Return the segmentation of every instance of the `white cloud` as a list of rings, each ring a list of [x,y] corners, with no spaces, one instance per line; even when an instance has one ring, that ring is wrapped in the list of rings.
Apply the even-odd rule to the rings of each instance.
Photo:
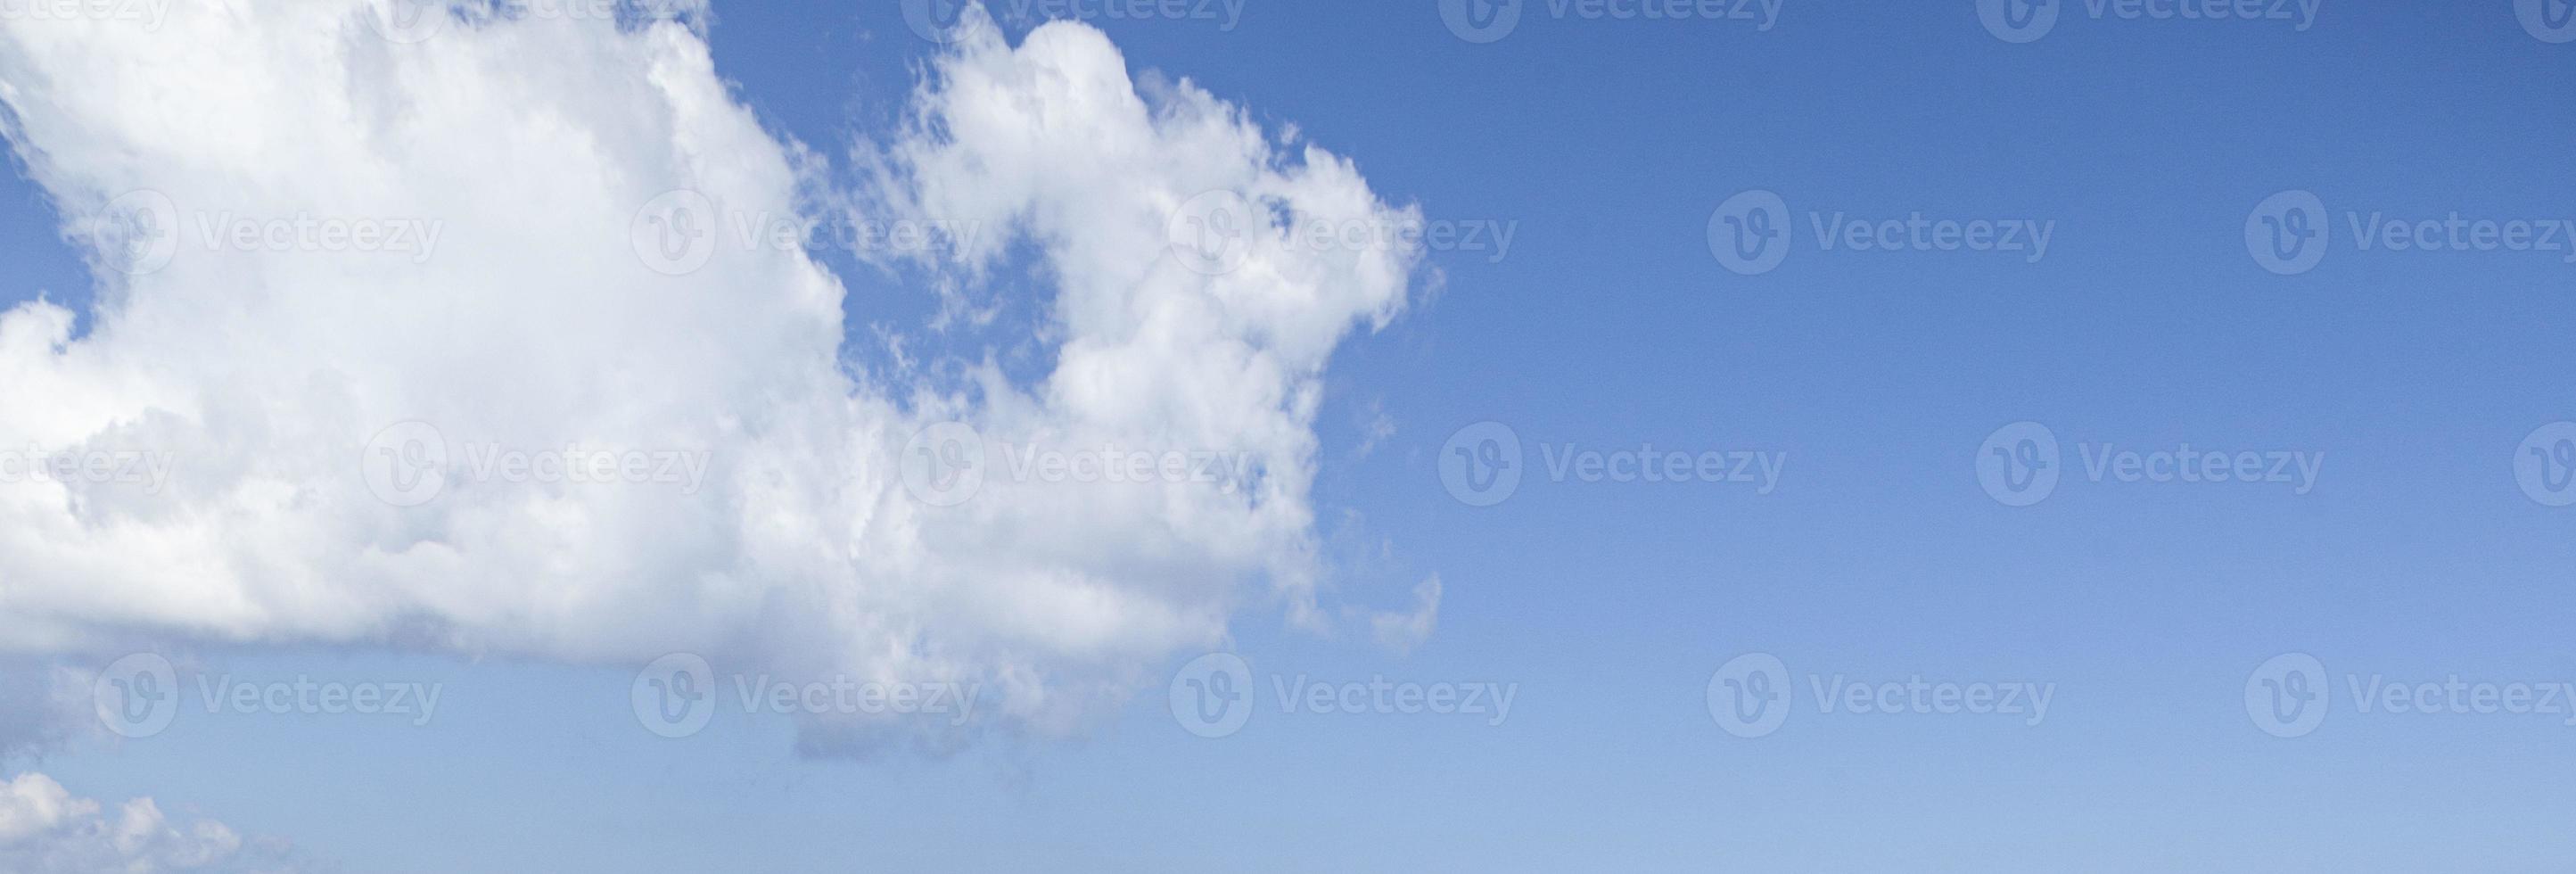
[[[985,27],[932,62],[906,129],[862,152],[863,191],[825,191],[820,158],[769,133],[731,94],[689,26],[542,17],[454,25],[413,44],[381,39],[357,1],[249,4],[250,16],[183,2],[152,31],[108,21],[0,21],[0,93],[10,142],[108,277],[92,332],[73,337],[74,313],[43,302],[0,313],[0,450],[35,456],[168,459],[165,486],[118,478],[0,476],[0,646],[35,655],[98,651],[139,641],[404,646],[636,666],[675,649],[781,674],[980,681],[1012,723],[1059,730],[1125,694],[1159,657],[1219,643],[1237,611],[1265,602],[1319,623],[1312,502],[1320,376],[1336,343],[1403,310],[1414,254],[1370,246],[1300,246],[1278,232],[1276,214],[1375,224],[1399,220],[1346,160],[1274,135],[1188,83],[1138,85],[1107,38],[1080,24],[1044,25],[1015,48]],[[740,226],[828,203],[858,206],[881,218],[968,223],[980,231],[932,266],[958,287],[977,288],[1018,241],[1034,244],[1053,294],[1031,339],[1053,347],[1043,376],[1013,381],[988,359],[901,350],[920,366],[875,373],[843,366],[843,307],[868,307],[800,249],[743,243]],[[1150,482],[1053,482],[1007,475],[997,457],[971,500],[945,507],[913,499],[898,468],[916,432],[955,419],[995,446],[1066,452],[1203,454],[1242,462],[1238,475]],[[461,469],[490,445],[541,454],[568,447],[704,459],[704,484],[520,482]],[[380,499],[364,470],[371,437],[417,419],[450,447],[443,489],[415,507]],[[1173,211],[1209,190],[1247,199],[1239,266],[1205,274],[1168,252]],[[118,245],[132,225],[88,220],[136,190],[169,203],[159,247]],[[721,212],[710,224],[653,225],[638,209],[685,188]],[[373,251],[310,228],[331,222],[414,232],[425,251]],[[665,227],[713,235],[702,266],[656,260]]]
[[[134,798],[108,812],[97,800],[73,796],[53,778],[29,771],[0,783],[0,869],[27,874],[117,872],[124,874],[158,874],[162,872],[282,872],[289,869],[287,848],[274,840],[247,840],[225,824],[211,820],[173,824],[151,798]]]

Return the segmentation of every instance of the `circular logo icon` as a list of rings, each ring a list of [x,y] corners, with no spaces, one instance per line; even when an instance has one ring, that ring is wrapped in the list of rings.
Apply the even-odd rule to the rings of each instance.
[[[1510,35],[1519,22],[1522,12],[1522,0],[1440,0],[1440,13],[1448,29],[1460,39],[1470,43],[1481,44],[1496,42]]]
[[[371,439],[362,452],[361,469],[368,488],[379,500],[397,507],[415,507],[431,502],[444,492],[448,474],[448,445],[438,428],[423,422],[405,421],[385,428]]]
[[[1791,243],[1790,211],[1781,196],[1767,190],[1755,189],[1741,192],[1724,201],[1711,216],[1707,230],[1709,250],[1723,266],[1735,273],[1748,276],[1764,274],[1778,267],[1788,254]]]
[[[1474,424],[1458,430],[1445,444],[1438,459],[1441,480],[1450,494],[1463,504],[1476,507],[1496,505],[1511,497],[1520,484],[1523,475],[1524,455],[1515,431],[1502,423],[1488,421]]]
[[[1263,215],[1250,200],[1233,191],[1217,190],[1202,193],[1184,202],[1171,216],[1167,226],[1168,247],[1178,261],[1193,272],[1214,276],[1229,273],[1242,266],[1250,256],[1252,231],[1264,224]]]
[[[90,221],[90,239],[108,268],[130,275],[150,274],[166,266],[174,256],[179,243],[179,225],[176,208],[171,198],[157,191],[145,189],[128,192],[109,201]]]
[[[1240,730],[1251,716],[1254,688],[1248,663],[1233,653],[1210,653],[1191,660],[1174,675],[1169,692],[1169,701],[1173,718],[1188,732],[1201,738],[1219,738],[1229,736]]]
[[[93,698],[96,714],[110,731],[125,738],[143,738],[158,734],[168,727],[178,710],[179,685],[171,661],[157,654],[139,653],[122,657],[109,664],[93,682]]]
[[[375,31],[386,40],[399,44],[419,43],[435,36],[446,26],[450,17],[449,0],[375,0],[369,3],[366,18]]]
[[[902,12],[907,25],[921,39],[943,45],[953,43],[963,38],[974,23],[969,14],[981,15],[981,9],[969,0],[902,0]]]
[[[978,431],[964,423],[951,421],[934,424],[917,431],[904,448],[899,464],[904,484],[915,500],[931,506],[948,507],[964,503],[976,495],[985,479],[986,452]]]
[[[1788,671],[1781,659],[1766,653],[1748,653],[1728,661],[1713,674],[1706,688],[1707,707],[1712,718],[1725,732],[1741,738],[1757,738],[1769,735],[1781,727],[1790,713],[1792,688]]]
[[[680,276],[695,272],[709,262],[717,243],[717,209],[706,195],[690,189],[676,189],[656,196],[637,211],[630,225],[630,240],[639,259],[650,269],[667,276]]]
[[[630,702],[640,724],[655,735],[674,739],[695,735],[709,723],[715,710],[717,689],[712,668],[703,657],[690,653],[671,653],[656,659],[637,674],[630,688]]]
[[[2516,0],[2517,16],[2526,31],[2543,42],[2561,44],[2576,41],[2576,0]]]
[[[2018,422],[2001,428],[1990,434],[1980,446],[1974,463],[1979,481],[1993,500],[2011,507],[2025,507],[2044,501],[2058,485],[2062,471],[2059,443],[2050,429],[2036,422]]]
[[[2247,249],[2257,263],[2270,272],[2281,275],[2295,275],[2315,268],[2325,255],[2329,244],[2329,226],[2326,208],[2317,196],[2305,190],[2287,190],[2272,195],[2256,206],[2246,219],[2244,230]]]
[[[2563,421],[2542,426],[2526,437],[2517,448],[2514,459],[2516,479],[2529,499],[2544,506],[2561,507],[2576,504],[2576,423]]]
[[[2057,23],[2060,13],[2059,0],[1978,0],[1978,12],[1981,22],[1993,36],[2008,43],[2023,44],[2036,41],[2049,34]]]
[[[2301,652],[2274,656],[2250,674],[2244,689],[2246,712],[2257,727],[2274,737],[2291,738],[2303,736],[2317,729],[2326,716],[2330,705],[2330,688],[2324,666],[2317,658]]]

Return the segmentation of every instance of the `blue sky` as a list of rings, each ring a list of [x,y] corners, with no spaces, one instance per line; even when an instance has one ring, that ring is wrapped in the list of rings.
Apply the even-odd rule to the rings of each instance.
[[[1351,626],[1320,634],[1256,600],[1227,625],[1254,686],[1240,730],[1199,738],[1166,702],[1175,671],[1208,648],[1173,648],[1135,678],[1130,698],[1064,734],[997,728],[961,750],[802,754],[795,721],[721,706],[706,731],[673,740],[642,730],[626,696],[639,664],[426,651],[396,643],[202,643],[188,650],[245,679],[399,679],[443,688],[434,719],[226,714],[127,741],[80,740],[12,759],[90,798],[154,797],[355,871],[1074,870],[2564,870],[2576,701],[2553,713],[2391,712],[2354,693],[2375,683],[2576,684],[2565,631],[2576,516],[2522,468],[2528,434],[2576,416],[2572,239],[2547,252],[2362,249],[2352,230],[2372,218],[2554,223],[2576,219],[2565,82],[2576,47],[2534,38],[2509,2],[2321,5],[2312,21],[2127,18],[2065,2],[2045,36],[2014,44],[1981,25],[1976,4],[1781,4],[1776,22],[1591,18],[1527,0],[1507,36],[1473,43],[1444,24],[1439,2],[1245,2],[1239,23],[1084,14],[1140,74],[1160,70],[1353,161],[1376,195],[1432,219],[1512,228],[1509,251],[1429,250],[1399,318],[1342,340],[1321,380],[1313,495],[1329,611],[1399,610],[1427,575],[1440,579],[1436,632],[1402,652]],[[907,28],[898,4],[717,4],[707,31],[716,69],[765,128],[850,167],[852,145],[888,139],[936,45]],[[25,164],[0,183],[0,296],[90,305],[92,280]],[[1824,249],[1814,229],[1834,218],[2047,226],[2045,252]],[[1367,683],[1509,687],[1508,713],[1286,712],[1279,683]],[[2045,713],[1826,712],[1815,691],[1838,681],[2048,690]],[[1777,481],[1588,482],[1550,457],[1648,448],[1777,462]],[[874,322],[921,323],[939,308],[922,272],[820,255],[845,286],[854,347]],[[2323,204],[2327,254],[2310,269],[2276,276],[2246,244],[2258,203],[2295,189]],[[1712,676],[1743,654],[1774,655],[1789,680],[1786,721],[1741,737],[1713,712]],[[1713,212],[1753,189],[1786,205],[1788,256],[1747,276],[1711,252]],[[2030,421],[2059,443],[2055,491],[2016,507],[1980,483],[1989,437]],[[2323,722],[2276,737],[2245,697],[2268,659],[2312,654],[2329,691]],[[1519,441],[1519,486],[1479,507],[1442,476],[1461,430],[1490,421]],[[2284,482],[2122,481],[2109,455],[2182,449],[2258,455]]]

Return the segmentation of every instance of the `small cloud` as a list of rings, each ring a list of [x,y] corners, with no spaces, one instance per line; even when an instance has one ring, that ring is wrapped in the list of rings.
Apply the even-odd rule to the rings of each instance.
[[[1361,440],[1352,452],[1353,461],[1365,459],[1396,433],[1396,423],[1384,409],[1381,401],[1371,401],[1359,415]]]
[[[42,773],[28,772],[0,782],[0,868],[15,872],[248,872],[282,872],[295,870],[282,842],[271,839],[246,839],[224,823],[202,818],[185,824],[173,823],[150,797],[131,799],[111,810],[96,800],[74,796],[57,781]]]
[[[1439,576],[1433,573],[1414,588],[1415,606],[1410,613],[1378,613],[1370,619],[1379,643],[1398,654],[1407,654],[1428,640],[1435,628],[1443,589]]]

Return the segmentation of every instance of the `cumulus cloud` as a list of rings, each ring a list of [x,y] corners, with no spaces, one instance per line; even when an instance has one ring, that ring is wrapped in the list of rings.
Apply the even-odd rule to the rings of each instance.
[[[55,780],[41,773],[27,772],[0,783],[0,868],[25,874],[120,872],[124,874],[158,874],[164,872],[283,872],[292,870],[286,846],[274,840],[245,838],[221,822],[201,819],[184,824],[173,823],[151,798],[135,798],[108,811],[99,801],[74,796]]]
[[[0,99],[8,141],[92,260],[103,286],[85,334],[68,308],[41,301],[0,313],[0,449],[21,463],[0,468],[0,646],[24,655],[97,652],[154,640],[230,646],[357,645],[637,665],[676,649],[785,676],[980,683],[1007,724],[1060,730],[1126,695],[1158,658],[1223,642],[1231,616],[1259,604],[1322,624],[1312,502],[1321,375],[1337,343],[1404,310],[1417,256],[1365,232],[1405,222],[1345,159],[1270,130],[1190,84],[1135,77],[1103,34],[1078,24],[1045,24],[1014,46],[978,12],[927,69],[902,128],[858,150],[850,172],[765,128],[720,79],[701,34],[672,17],[463,16],[432,34],[388,31],[365,0],[175,5],[157,29],[114,21],[0,20]],[[1012,373],[985,354],[906,345],[873,370],[842,354],[844,317],[875,319],[807,249],[762,231],[848,210],[931,229],[943,245],[895,255],[956,295],[987,295],[1005,266],[1045,277],[1024,341],[1046,350],[1035,373]]]

